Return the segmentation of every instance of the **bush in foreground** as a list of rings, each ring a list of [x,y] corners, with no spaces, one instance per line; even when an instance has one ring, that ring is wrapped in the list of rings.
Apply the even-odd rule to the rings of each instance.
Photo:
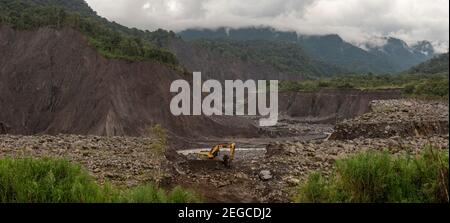
[[[102,186],[97,184],[87,172],[78,165],[72,164],[66,160],[45,158],[41,159],[25,158],[17,159],[5,158],[0,160],[0,202],[38,203],[90,203],[119,202],[142,203],[177,203],[200,202],[199,198],[195,194],[180,187],[176,187],[171,191],[167,191],[152,185],[141,186],[136,188],[126,189],[119,188],[106,184]]]
[[[365,203],[386,202],[390,203],[395,202],[423,202],[427,203],[442,202],[449,202],[448,188],[449,160],[448,152],[439,151],[431,148],[426,148],[422,154],[415,156],[407,155],[397,156],[391,155],[386,152],[377,152],[371,151],[359,154],[349,158],[337,161],[335,170],[333,175],[327,178],[318,173],[311,174],[307,182],[300,186],[298,193],[295,199],[296,202],[361,202]]]

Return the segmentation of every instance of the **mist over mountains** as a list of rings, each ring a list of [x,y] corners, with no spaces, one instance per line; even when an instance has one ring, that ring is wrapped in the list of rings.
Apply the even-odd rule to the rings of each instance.
[[[116,21],[129,27],[153,30],[160,28],[177,32],[191,28],[200,28],[215,29],[222,27],[241,28],[255,26],[267,26],[283,31],[294,31],[301,34],[310,35],[318,35],[337,34],[348,42],[359,44],[370,42],[376,37],[393,37],[401,39],[411,45],[422,40],[429,40],[441,53],[448,50],[449,22],[449,1],[443,0],[424,1],[420,0],[332,0],[249,0],[243,1],[235,0],[115,0],[86,0],[90,5],[101,15],[112,21]]]
[[[421,41],[414,45],[410,46],[404,41],[393,37],[386,37],[381,39],[382,44],[377,45],[369,44],[362,46],[357,46],[345,41],[338,34],[326,35],[299,35],[295,32],[290,32],[278,31],[273,28],[267,27],[251,27],[236,29],[229,28],[209,29],[189,29],[178,33],[182,38],[189,41],[194,41],[207,39],[217,41],[231,40],[232,41],[244,41],[261,40],[275,42],[281,42],[295,44],[302,48],[311,58],[318,61],[322,61],[348,71],[355,72],[393,73],[402,71],[434,57],[437,53],[430,42],[425,40]]]
[[[316,77],[345,74],[374,73],[398,73],[409,69],[436,56],[437,52],[429,41],[425,40],[409,45],[401,39],[390,37],[372,37],[370,42],[357,44],[346,41],[338,34],[318,35],[303,35],[293,31],[280,31],[274,28],[263,26],[243,28],[189,29],[177,33],[160,29],[153,31],[130,28],[108,20],[97,13],[83,0],[32,0],[10,1],[2,0],[1,4],[5,6],[4,13],[0,12],[0,18],[12,17],[25,6],[34,8],[44,6],[61,7],[70,12],[78,13],[86,18],[87,23],[99,24],[105,29],[100,33],[102,37],[96,37],[101,43],[101,51],[111,51],[105,55],[116,58],[152,58],[182,68],[189,72],[199,70],[204,72],[206,77],[221,79],[241,77],[242,78],[265,79],[271,78],[293,80],[302,79],[306,77]],[[23,25],[34,27],[40,21],[34,21]],[[33,11],[26,10],[21,13],[33,17]],[[118,39],[117,35],[124,35]],[[99,35],[94,32],[94,36]]]

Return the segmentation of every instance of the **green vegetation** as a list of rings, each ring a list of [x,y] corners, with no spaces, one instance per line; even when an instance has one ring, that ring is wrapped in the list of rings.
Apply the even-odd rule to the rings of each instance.
[[[32,29],[42,27],[50,27],[59,29],[65,27],[70,27],[78,30],[88,37],[91,44],[98,49],[101,54],[108,58],[115,59],[124,59],[132,61],[153,60],[169,65],[174,68],[179,69],[176,57],[171,53],[154,45],[152,41],[161,44],[162,39],[167,39],[168,34],[160,30],[154,33],[142,31],[135,29],[129,29],[115,23],[111,23],[95,14],[84,1],[62,0],[63,1],[49,0],[41,0],[37,1],[25,0],[0,0],[0,24],[6,24],[17,29]]]
[[[440,151],[430,147],[425,149],[423,153],[417,156],[405,155],[397,156],[391,155],[385,152],[376,152],[370,151],[345,159],[337,161],[334,174],[327,178],[318,173],[311,174],[307,182],[300,186],[295,201],[298,202],[369,202],[386,202],[390,203],[397,202],[424,202],[428,203],[439,202],[449,202],[448,186],[449,180],[449,158],[448,151]]]
[[[197,195],[180,187],[177,187],[170,191],[166,191],[153,185],[139,186],[141,187],[127,189],[115,187],[108,184],[102,186],[97,184],[89,175],[88,173],[79,166],[70,163],[66,160],[45,158],[41,159],[25,158],[17,159],[5,158],[0,160],[0,202],[27,202],[62,203],[73,202],[77,203],[106,202],[154,203],[174,203],[199,202],[200,200]]]
[[[158,161],[159,166],[162,166],[167,165],[167,160],[165,156],[166,151],[168,143],[166,130],[159,124],[157,124],[150,128],[150,136],[155,139],[151,144],[149,149],[154,152],[155,152],[158,157],[159,157],[157,163]],[[164,178],[165,174],[161,167],[156,170],[155,176],[156,180],[155,184],[159,185]]]
[[[260,64],[271,65],[277,70],[281,72],[298,75],[303,77],[312,76],[324,76],[344,72],[344,70],[334,66],[310,59],[300,46],[294,43],[267,41],[262,40],[238,41],[221,39],[219,40],[199,40],[195,41],[196,44],[209,50],[219,53],[224,56],[239,58],[245,61]]]
[[[445,53],[438,56],[430,60],[416,66],[412,68],[407,72],[409,73],[419,73],[428,74],[447,73],[448,75],[449,69],[449,53]]]
[[[189,29],[178,33],[183,39],[191,41],[206,39],[219,41],[224,40],[243,42],[250,42],[254,40],[262,40],[268,42],[287,43],[293,47],[300,48],[314,61],[320,61],[323,62],[314,67],[319,70],[327,70],[329,74],[356,73],[364,73],[371,72],[379,74],[394,73],[400,72],[429,58],[414,47],[406,50],[404,47],[406,43],[400,39],[392,38],[387,38],[387,44],[383,47],[385,52],[373,49],[364,50],[343,40],[340,36],[334,34],[326,35],[299,35],[292,31],[278,31],[269,27],[257,26],[255,27],[249,27],[233,29],[224,27],[216,29]],[[279,52],[279,56],[289,55],[283,52]],[[288,65],[295,69],[295,63]],[[422,44],[428,44],[425,40]]]
[[[159,154],[164,154],[166,149],[167,143],[168,143],[166,130],[159,124],[155,124],[150,130],[150,135],[155,138],[156,138],[156,140],[152,145],[152,150],[156,151]]]
[[[328,78],[317,79],[313,79],[297,82],[282,82],[280,88],[283,91],[317,91],[324,88],[339,89],[355,89],[366,90],[389,89],[400,89],[406,94],[413,97],[432,99],[448,99],[449,95],[449,75],[448,52],[421,64],[409,70],[408,72],[400,74],[392,74],[376,75],[371,73],[367,74],[349,75],[336,76]]]
[[[381,75],[367,74],[365,75],[353,75],[337,76],[329,78],[325,78],[316,80],[308,80],[295,82],[289,81],[282,82],[280,86],[280,91],[317,91],[321,89],[357,89],[366,90],[389,89],[401,89],[406,94],[414,97],[435,98],[439,99],[448,98],[449,94],[449,78],[448,74],[410,74],[388,75]]]

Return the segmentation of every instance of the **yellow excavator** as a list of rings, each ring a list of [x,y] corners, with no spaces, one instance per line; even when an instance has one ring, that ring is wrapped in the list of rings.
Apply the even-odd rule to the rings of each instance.
[[[224,148],[229,148],[230,150],[230,155],[224,155],[221,161],[222,161],[224,165],[228,167],[230,166],[233,159],[234,159],[236,144],[234,143],[223,143],[225,144],[221,144],[215,145],[209,152],[203,151],[198,154],[203,158],[206,158],[212,160],[221,160],[218,158],[220,154],[220,150]]]

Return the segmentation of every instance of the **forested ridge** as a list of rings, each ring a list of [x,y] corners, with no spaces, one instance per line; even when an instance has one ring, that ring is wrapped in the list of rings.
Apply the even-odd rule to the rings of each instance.
[[[411,73],[414,73],[431,74],[446,73],[448,76],[449,70],[449,52],[442,54],[430,60],[416,66],[412,68],[407,72]]]
[[[160,30],[154,32],[131,29],[113,22],[111,22],[99,16],[89,7],[85,1],[80,0],[0,0],[0,23],[5,24],[19,30],[25,30],[34,29],[42,27],[49,27],[59,29],[66,27],[70,27],[78,30],[88,37],[90,43],[103,55],[107,58],[114,59],[124,59],[132,61],[154,60],[161,62],[177,69],[181,69],[175,56],[171,53],[161,48],[170,37],[175,38],[175,35],[171,32]]]
[[[326,65],[329,67],[324,70],[331,74],[349,73],[344,70],[354,73],[374,73],[379,74],[398,73],[427,60],[433,58],[435,51],[429,41],[421,41],[410,46],[404,40],[386,36],[381,39],[387,43],[381,47],[373,47],[355,44],[348,42],[336,34],[318,35],[313,35],[298,33],[294,31],[284,31],[265,26],[250,26],[240,28],[224,27],[213,29],[188,29],[178,33],[186,41],[207,40],[221,42],[225,40],[240,42],[251,42],[257,40],[263,40],[267,42],[286,43],[301,49],[311,60],[323,62],[315,67],[320,69]]]
[[[248,61],[260,64],[269,64],[279,71],[291,74],[296,74],[306,76],[311,76],[315,77],[322,76],[328,76],[332,74],[343,73],[347,73],[350,72],[342,68],[311,59],[297,44],[285,42],[278,42],[262,40],[237,41],[233,40],[227,40],[223,39],[219,40],[211,40],[203,39],[194,41],[194,43],[211,51],[214,51],[222,55],[232,57],[237,57],[244,61]]]

